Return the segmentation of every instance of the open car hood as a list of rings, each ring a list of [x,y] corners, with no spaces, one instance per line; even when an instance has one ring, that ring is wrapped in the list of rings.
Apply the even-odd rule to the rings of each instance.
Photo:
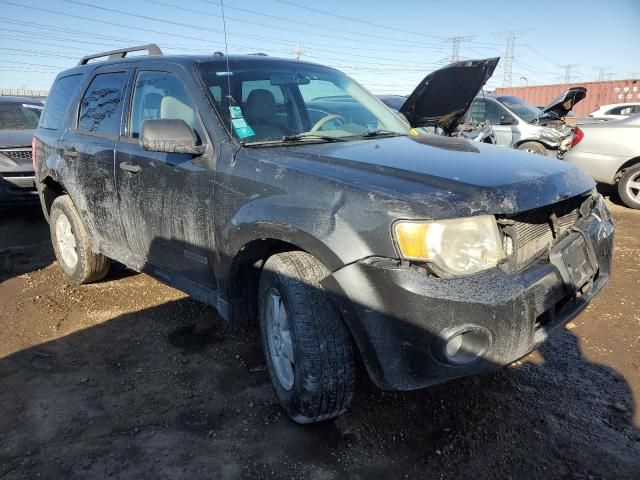
[[[572,87],[549,103],[546,107],[544,107],[538,117],[539,118],[543,116],[551,116],[556,118],[560,118],[564,117],[573,109],[575,105],[586,97],[587,89],[584,87]]]
[[[480,60],[468,60],[456,62],[433,72],[426,76],[408,98],[399,111],[406,117],[412,127],[439,127],[443,129],[446,135],[450,135],[463,120],[473,100],[492,75],[499,61],[499,57]]]

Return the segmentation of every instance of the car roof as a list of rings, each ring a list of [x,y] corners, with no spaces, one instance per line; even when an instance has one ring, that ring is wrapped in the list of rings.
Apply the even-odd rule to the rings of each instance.
[[[283,64],[298,64],[320,66],[324,66],[319,64],[288,58],[271,57],[263,54],[226,55],[216,51],[214,54],[208,55],[139,55],[110,60],[103,60],[93,61],[64,70],[61,74],[83,73],[87,71],[91,71],[98,67],[113,65],[149,64],[160,62],[167,62],[185,66],[189,66],[195,63],[218,62],[225,69],[227,60],[231,62],[255,63],[257,65],[262,64],[266,65]]]
[[[618,103],[601,105],[598,109],[598,110],[607,108],[611,108],[621,106],[625,106],[640,105],[640,102],[625,102],[623,103]]]
[[[0,103],[9,104],[24,104],[24,103],[36,105],[40,105],[40,106],[44,105],[42,101],[35,99],[27,97],[17,96],[0,96]]]

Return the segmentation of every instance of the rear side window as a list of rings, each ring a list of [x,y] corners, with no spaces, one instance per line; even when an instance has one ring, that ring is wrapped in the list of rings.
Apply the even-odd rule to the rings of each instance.
[[[51,92],[47,98],[45,108],[41,116],[39,127],[47,129],[57,130],[61,127],[64,116],[70,103],[74,97],[83,76],[82,74],[78,74],[59,78],[53,87]]]
[[[78,129],[86,131],[108,135],[119,135],[121,122],[123,97],[127,72],[114,72],[96,75],[87,89],[81,101],[80,106]]]

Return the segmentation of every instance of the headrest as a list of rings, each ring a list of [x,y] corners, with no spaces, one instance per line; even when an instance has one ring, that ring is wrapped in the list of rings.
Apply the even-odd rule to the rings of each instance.
[[[257,89],[252,91],[251,91],[245,103],[245,115],[249,121],[254,120],[263,121],[272,119],[276,113],[276,104],[274,95],[270,91],[263,89]]]

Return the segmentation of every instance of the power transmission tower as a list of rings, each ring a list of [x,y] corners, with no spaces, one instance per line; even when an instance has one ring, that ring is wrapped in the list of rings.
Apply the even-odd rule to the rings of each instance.
[[[572,72],[573,68],[579,66],[578,64],[568,64],[564,65],[560,65],[560,67],[564,69],[564,82],[567,83],[571,83],[572,76]]]
[[[515,57],[515,49],[516,39],[526,35],[525,31],[519,30],[500,32],[497,35],[505,39],[506,43],[505,48],[505,53],[503,59],[504,76],[503,81],[503,85],[508,87],[512,85],[512,74],[513,64]]]
[[[598,78],[597,76],[598,81],[602,81],[604,80],[606,67],[605,67],[602,66],[598,67]]]
[[[450,37],[444,40],[445,43],[451,43],[452,47],[452,51],[450,59],[450,62],[456,62],[460,60],[460,56],[459,54],[460,48],[460,44],[464,41],[474,38],[473,36],[456,36]]]

